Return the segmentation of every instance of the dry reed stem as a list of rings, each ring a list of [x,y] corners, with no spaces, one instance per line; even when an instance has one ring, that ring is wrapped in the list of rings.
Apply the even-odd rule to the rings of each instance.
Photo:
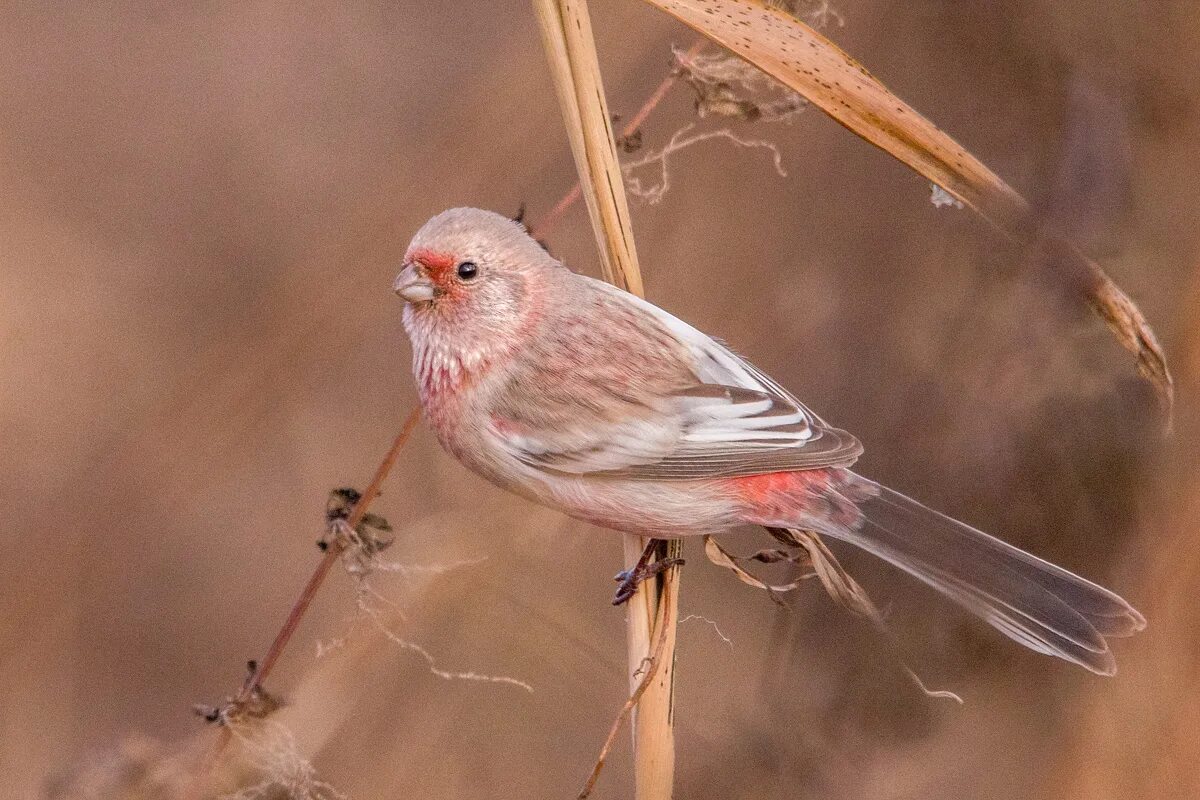
[[[584,0],[535,0],[549,62],[585,200],[589,211],[605,278],[611,283],[640,296],[644,294],[620,167],[617,159],[610,116],[604,96],[590,23]]]
[[[636,133],[666,96],[679,78],[678,72],[672,70],[655,89],[637,112],[622,129],[621,138],[628,138]],[[530,232],[534,239],[542,239],[561,219],[565,212],[577,202],[582,194],[581,185],[577,182],[543,218]],[[694,58],[703,48],[705,40],[699,39],[686,52],[685,58]]]
[[[1136,305],[1099,266],[1069,242],[1046,232],[1029,204],[1020,194],[948,135],[899,98],[834,43],[789,13],[753,0],[646,0],[709,38],[803,96],[849,130],[888,153],[976,211],[1006,237],[1030,253],[1042,257],[1050,271],[1090,305],[1122,346],[1135,355],[1139,373],[1153,385],[1169,426],[1174,394],[1173,381],[1160,345],[1150,325]]]
[[[639,682],[614,721],[599,753],[592,772],[578,796],[579,800],[585,800],[593,790],[624,720],[629,716],[658,673],[663,664],[663,656],[667,643],[667,633],[675,628],[664,623],[665,615],[678,612],[672,610],[672,583],[664,586],[660,598],[660,613],[657,618],[656,631],[653,652],[644,666],[644,672]]]
[[[603,273],[607,281],[642,297],[643,290],[623,180],[601,78],[586,0],[533,0],[549,64],[601,258]],[[632,705],[636,796],[638,800],[670,800],[674,779],[673,674],[679,570],[671,567],[656,581],[643,583],[627,604],[627,658],[631,695],[638,696]],[[634,566],[647,542],[637,535],[625,535],[623,544],[626,569]],[[643,664],[652,656],[652,640],[660,635],[662,647],[652,681],[642,678]],[[678,541],[670,545],[677,553]]]

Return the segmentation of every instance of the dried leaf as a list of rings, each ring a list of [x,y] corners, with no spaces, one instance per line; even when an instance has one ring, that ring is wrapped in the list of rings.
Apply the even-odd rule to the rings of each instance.
[[[768,564],[786,561],[792,563],[796,563],[801,559],[797,554],[791,553],[778,549],[765,549],[759,551],[748,557],[748,560],[753,560]]]
[[[750,0],[646,0],[738,55],[803,96],[860,137],[876,145],[979,213],[1000,231],[1024,247],[1039,247],[1047,242],[1026,200],[974,156],[891,92],[856,61],[814,29],[780,9]],[[1137,356],[1139,372],[1152,383],[1168,416],[1173,402],[1173,384],[1161,347],[1141,312],[1101,269],[1064,240],[1049,240],[1053,249],[1070,249],[1079,269],[1065,271],[1074,288],[1081,290],[1124,347]]]
[[[688,84],[695,94],[695,107],[699,117],[717,116],[738,118],[750,122],[761,120],[776,121],[793,116],[808,106],[804,97],[788,88],[745,61],[724,51],[714,55],[671,48],[676,65],[673,74]]]
[[[741,567],[738,563],[742,559],[726,551],[713,536],[704,536],[706,557],[714,564],[730,570],[744,583],[753,587],[764,590],[772,594],[786,593],[799,587],[806,578],[811,577],[813,573],[808,573],[787,584],[771,585],[759,579]],[[792,560],[789,555],[785,560]],[[760,553],[751,558],[756,558]]]
[[[851,612],[867,618],[888,644],[903,671],[923,693],[930,697],[953,700],[962,705],[962,699],[956,694],[947,690],[931,690],[900,656],[899,648],[879,611],[863,588],[842,566],[835,556],[815,532],[787,529],[787,533],[799,543],[807,552],[817,576],[828,593],[835,601]],[[768,529],[777,536],[776,529]]]
[[[855,60],[811,27],[781,10],[746,0],[647,0],[765,71],[778,81],[803,95],[840,123],[918,171],[1007,231],[1029,224],[1029,206],[1021,196],[951,138],[894,95]]]
[[[1095,262],[1088,258],[1073,244],[1060,237],[1046,237],[1040,241],[1040,250],[1049,268],[1058,273],[1073,276],[1072,287],[1082,295],[1095,313],[1101,317],[1122,345],[1136,355],[1138,372],[1156,388],[1160,405],[1169,426],[1173,402],[1173,379],[1154,331],[1134,302]]]

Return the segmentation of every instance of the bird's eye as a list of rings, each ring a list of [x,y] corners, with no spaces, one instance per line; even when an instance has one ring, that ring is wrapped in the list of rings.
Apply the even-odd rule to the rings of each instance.
[[[460,279],[465,281],[469,281],[475,278],[478,274],[478,266],[473,262],[465,261],[457,265],[457,274]]]

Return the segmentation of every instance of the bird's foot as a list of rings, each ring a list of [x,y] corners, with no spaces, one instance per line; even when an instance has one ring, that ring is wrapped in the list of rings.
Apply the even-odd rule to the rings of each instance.
[[[617,591],[612,602],[613,606],[618,606],[628,601],[636,592],[640,584],[674,566],[682,566],[686,561],[682,558],[675,557],[662,559],[651,562],[650,557],[657,549],[658,541],[654,541],[649,545],[635,566],[617,573],[613,579],[618,582]]]

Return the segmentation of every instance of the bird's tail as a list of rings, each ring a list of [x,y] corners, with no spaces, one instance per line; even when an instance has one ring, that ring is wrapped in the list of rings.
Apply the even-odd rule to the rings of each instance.
[[[1102,675],[1114,675],[1117,666],[1105,638],[1129,636],[1146,627],[1144,617],[1123,599],[1104,588],[858,475],[845,471],[822,492],[830,507],[797,525],[858,546],[918,578],[1018,642],[1038,652],[1059,657]]]

